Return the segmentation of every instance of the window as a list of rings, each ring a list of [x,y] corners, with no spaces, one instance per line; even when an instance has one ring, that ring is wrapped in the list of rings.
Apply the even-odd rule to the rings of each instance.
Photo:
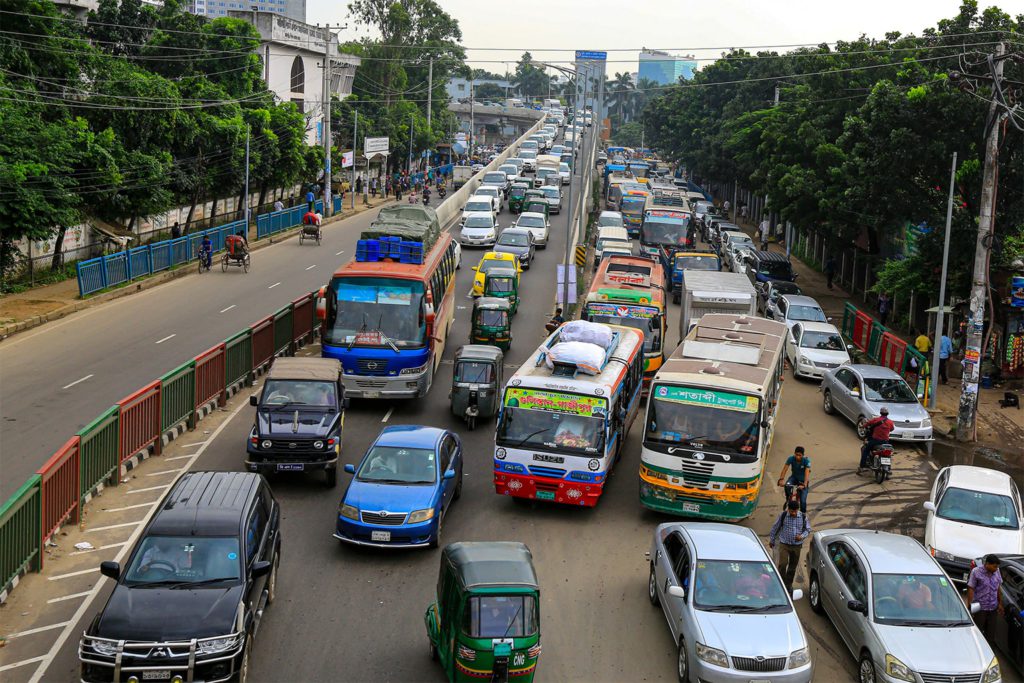
[[[866,598],[866,578],[862,569],[853,552],[844,543],[836,542],[828,546],[829,557],[841,578],[851,593],[851,598],[863,602]]]
[[[264,533],[266,529],[267,518],[265,509],[261,504],[257,504],[254,508],[248,520],[246,531],[246,555],[247,563],[251,563],[262,543]]]
[[[463,630],[469,637],[479,639],[522,637],[533,635],[538,629],[538,619],[535,599],[533,595],[518,595],[508,596],[483,595],[471,597],[467,602],[463,623]]]
[[[842,369],[836,373],[836,378],[839,383],[848,389],[852,389],[858,386],[856,377],[850,370]]]
[[[291,69],[290,84],[290,90],[293,92],[304,93],[304,83],[305,79],[304,66],[301,56],[296,56],[293,61]]]

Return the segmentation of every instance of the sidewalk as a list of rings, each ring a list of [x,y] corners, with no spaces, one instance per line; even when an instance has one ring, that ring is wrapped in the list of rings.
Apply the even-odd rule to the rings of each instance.
[[[30,329],[100,303],[125,296],[189,274],[195,274],[195,268],[183,267],[134,280],[122,287],[84,299],[79,296],[78,281],[74,278],[22,292],[0,297],[0,341],[16,333]],[[377,208],[394,199],[371,198],[367,207],[357,198],[355,210],[347,206],[348,198],[346,196],[346,206],[341,213],[332,216],[324,221],[325,226],[368,210]],[[299,227],[295,227],[261,240],[249,240],[253,250],[259,249],[294,235]],[[254,224],[249,233],[255,233]]]

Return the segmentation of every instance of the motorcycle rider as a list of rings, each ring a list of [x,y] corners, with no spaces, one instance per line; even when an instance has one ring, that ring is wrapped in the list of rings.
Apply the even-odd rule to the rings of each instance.
[[[894,423],[888,418],[889,410],[883,406],[880,411],[880,415],[868,421],[863,425],[866,436],[864,444],[861,450],[861,457],[857,472],[859,475],[863,469],[869,469],[871,462],[871,452],[874,447],[888,442],[889,437],[894,428]]]
[[[424,206],[429,205],[431,195],[431,191],[429,187],[424,187],[422,194],[422,199]]]

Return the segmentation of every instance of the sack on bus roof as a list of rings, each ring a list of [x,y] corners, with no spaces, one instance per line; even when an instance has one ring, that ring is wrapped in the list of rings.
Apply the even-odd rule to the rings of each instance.
[[[605,355],[604,349],[596,344],[576,341],[560,342],[552,346],[545,355],[545,363],[549,369],[553,369],[556,362],[574,364],[579,371],[591,375],[596,375],[600,374]]]
[[[608,350],[613,342],[613,333],[610,327],[603,324],[580,320],[575,320],[566,323],[560,327],[559,342],[583,342],[597,345],[604,351]]]

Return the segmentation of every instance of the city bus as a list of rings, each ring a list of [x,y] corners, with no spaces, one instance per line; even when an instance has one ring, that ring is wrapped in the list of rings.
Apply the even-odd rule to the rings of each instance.
[[[622,187],[622,197],[619,203],[619,210],[623,217],[624,224],[631,237],[639,237],[647,200],[651,193],[645,186],[638,183],[628,183]]]
[[[444,350],[454,314],[454,292],[457,248],[449,233],[443,232],[419,263],[402,263],[398,257],[374,261],[356,259],[338,269],[327,286],[321,289],[318,312],[322,319],[322,356],[340,360],[343,366],[343,382],[348,396],[372,399],[416,398],[427,395]]]
[[[643,256],[614,255],[603,259],[593,279],[583,310],[583,319],[594,322],[629,326],[644,332],[644,382],[643,395],[647,395],[651,380],[663,363],[667,320],[665,306],[664,271],[658,260]]]
[[[629,430],[640,408],[643,370],[643,333],[630,327],[608,325],[612,339],[596,374],[587,374],[572,363],[554,363],[548,367],[549,354],[558,344],[564,327],[557,330],[523,363],[504,388],[495,436],[494,465],[495,492],[500,495],[590,507],[596,505],[620,453]]]
[[[749,316],[722,314],[704,315],[654,377],[647,406],[639,472],[641,505],[650,509],[675,515],[722,521],[739,521],[751,515],[757,505],[778,413],[781,395],[786,323]]]
[[[644,211],[640,232],[640,248],[642,253],[659,259],[666,270],[671,269],[674,253],[680,250],[692,247],[696,236],[692,221],[692,215],[688,210],[688,205],[680,208],[649,208]]]

